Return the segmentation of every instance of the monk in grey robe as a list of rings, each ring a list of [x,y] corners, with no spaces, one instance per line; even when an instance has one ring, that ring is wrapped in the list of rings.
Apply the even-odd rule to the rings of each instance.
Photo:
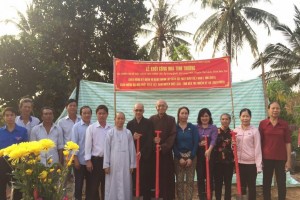
[[[123,127],[125,120],[125,116],[123,112],[118,112],[115,118],[115,127],[108,131],[106,138],[104,152],[104,158],[103,167],[106,173],[105,180],[105,200],[132,200],[132,173],[136,165],[136,152],[133,139],[131,132],[127,129]]]

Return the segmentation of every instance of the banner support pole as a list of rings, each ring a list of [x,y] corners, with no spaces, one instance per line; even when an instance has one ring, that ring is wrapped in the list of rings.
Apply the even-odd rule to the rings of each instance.
[[[231,119],[232,117],[233,126],[235,129],[235,120],[234,105],[233,91],[232,86],[233,88],[232,81],[232,77],[231,62],[231,57],[228,59],[230,59],[229,63],[230,69],[230,84],[231,82],[230,92],[231,102],[232,112],[231,117],[232,115]]]
[[[116,115],[116,87],[115,89],[116,85],[115,83],[116,77],[116,73],[115,69],[116,69],[115,65],[116,59],[117,58],[113,57],[113,79],[114,85],[113,83],[114,87],[114,119]]]

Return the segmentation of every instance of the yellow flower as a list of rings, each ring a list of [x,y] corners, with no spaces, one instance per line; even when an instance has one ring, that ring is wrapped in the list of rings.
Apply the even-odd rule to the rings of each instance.
[[[53,161],[52,157],[51,159],[50,157],[47,162],[49,164],[51,164]]]
[[[73,152],[78,151],[79,147],[77,144],[71,141],[68,141],[65,146],[64,149],[66,150],[75,151]]]
[[[60,174],[61,172],[61,170],[59,169],[57,169],[57,173]]]
[[[33,171],[34,170],[28,169],[24,172],[28,175],[31,175]]]
[[[68,156],[69,155],[69,151],[68,150],[64,150],[63,152],[64,156]]]
[[[5,149],[2,150],[4,151],[3,154],[5,156],[6,156],[12,151],[17,148],[18,145],[16,144],[14,144],[10,146],[5,148]]]
[[[0,156],[1,158],[4,154],[4,149],[1,149],[0,152]]]
[[[35,165],[37,161],[33,159],[31,159],[27,161],[27,164],[33,165],[34,163]]]
[[[55,147],[55,144],[52,140],[48,139],[43,139],[38,141],[41,145],[43,148],[43,150],[47,151],[52,148]]]
[[[54,170],[54,168],[51,168],[49,171],[52,173]]]
[[[39,174],[38,178],[43,179],[47,178],[48,172],[44,170],[45,171],[43,171]]]
[[[36,156],[40,154],[40,153],[44,148],[42,145],[43,142],[40,143],[40,141],[33,141],[31,142],[30,143],[30,152]]]
[[[13,164],[14,163],[19,162],[20,159],[28,155],[28,151],[26,149],[19,147],[21,148],[16,148],[11,151],[8,155],[9,156],[9,160],[11,160]]]

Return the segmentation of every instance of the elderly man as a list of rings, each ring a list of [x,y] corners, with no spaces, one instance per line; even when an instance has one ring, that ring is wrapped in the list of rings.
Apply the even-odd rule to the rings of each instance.
[[[30,137],[30,136],[32,128],[40,123],[40,120],[37,118],[31,115],[33,108],[33,103],[32,99],[28,98],[22,98],[19,103],[19,106],[20,116],[17,116],[15,120],[16,124],[23,127],[27,129],[28,137],[29,139]]]
[[[143,116],[144,110],[144,105],[140,103],[135,104],[133,109],[134,117],[131,121],[128,122],[127,127],[131,132],[135,141],[140,137],[140,152],[137,153],[140,157],[140,193],[144,200],[149,200],[151,197],[151,173],[149,173],[151,170],[151,166],[153,166],[153,162],[151,162],[151,156],[153,144],[154,132],[153,125],[151,121]],[[134,187],[135,183],[136,173],[134,172],[133,177]]]
[[[170,200],[175,199],[175,187],[174,166],[174,162],[172,152],[172,148],[175,140],[176,134],[176,127],[175,118],[166,114],[168,107],[166,101],[162,100],[158,100],[156,103],[157,114],[150,117],[150,119],[154,125],[154,130],[161,131],[160,138],[155,137],[154,142],[160,145],[160,151],[161,149],[160,158],[160,179],[159,183],[160,187],[160,197],[166,200]]]

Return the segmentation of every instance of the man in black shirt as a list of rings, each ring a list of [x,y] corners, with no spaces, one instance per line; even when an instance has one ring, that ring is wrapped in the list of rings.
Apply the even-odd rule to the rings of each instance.
[[[152,122],[148,119],[144,118],[143,114],[144,112],[144,105],[140,103],[135,104],[133,111],[134,113],[134,119],[128,122],[127,127],[132,133],[135,141],[135,145],[136,147],[136,142],[139,137],[140,139],[140,150],[137,154],[140,158],[140,193],[144,200],[150,200],[151,194],[151,184],[153,176],[151,172],[151,167],[154,166],[151,159],[151,155],[153,148],[153,142],[154,130]],[[135,171],[133,175],[134,190],[135,192],[135,185],[136,175]]]

